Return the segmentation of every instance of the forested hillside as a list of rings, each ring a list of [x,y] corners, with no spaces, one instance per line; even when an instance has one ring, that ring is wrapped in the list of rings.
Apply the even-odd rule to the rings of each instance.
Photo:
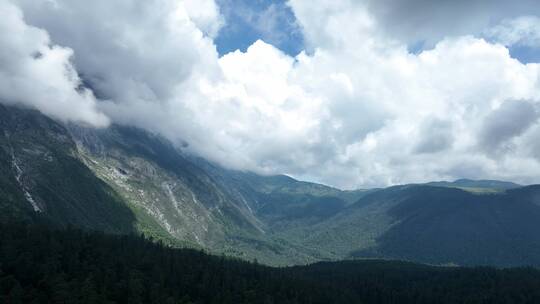
[[[538,303],[540,299],[540,271],[526,268],[502,270],[487,268],[459,268],[433,267],[400,262],[373,260],[314,264],[310,266],[286,268],[272,268],[252,263],[215,256],[192,250],[173,249],[137,236],[113,236],[100,233],[91,233],[76,229],[54,230],[42,225],[33,226],[12,224],[0,226],[0,303],[231,303],[400,303]]]

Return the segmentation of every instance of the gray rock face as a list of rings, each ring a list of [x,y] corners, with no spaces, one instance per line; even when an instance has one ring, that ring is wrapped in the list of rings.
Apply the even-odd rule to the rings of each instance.
[[[6,211],[3,216],[9,219],[19,217],[30,219],[37,213],[42,213],[58,225],[76,225],[91,229],[97,229],[115,233],[125,233],[133,231],[133,214],[118,198],[109,186],[96,177],[91,170],[80,161],[76,146],[70,135],[62,125],[34,111],[2,106],[0,104],[0,126],[2,130],[0,138],[0,162],[3,174],[0,179],[0,208]]]

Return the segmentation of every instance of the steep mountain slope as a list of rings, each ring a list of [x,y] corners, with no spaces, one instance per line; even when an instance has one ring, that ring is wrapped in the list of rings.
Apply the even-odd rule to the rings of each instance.
[[[0,165],[4,172],[0,177],[0,209],[2,213],[0,220],[24,219],[29,220],[39,214],[60,225],[70,224],[92,229],[117,233],[140,232],[174,245],[202,248],[212,251],[273,264],[304,263],[321,259],[316,251],[311,251],[272,234],[270,221],[262,221],[256,212],[259,193],[265,187],[284,187],[288,184],[298,184],[307,189],[299,191],[303,194],[319,191],[310,188],[341,193],[336,189],[318,185],[298,182],[287,177],[259,177],[259,188],[251,188],[245,180],[252,182],[255,175],[218,169],[231,175],[231,179],[206,170],[214,166],[202,160],[187,156],[164,139],[137,129],[115,126],[105,129],[94,129],[71,125],[65,126],[45,117],[37,111],[2,106],[1,111],[2,148],[0,152]],[[235,175],[242,176],[242,182],[235,187],[227,180],[234,180]],[[282,179],[286,182],[281,184],[275,182]]]
[[[127,233],[133,231],[133,214],[123,203],[119,197],[110,187],[95,176],[76,156],[77,150],[67,130],[61,125],[35,111],[17,109],[0,105],[0,167],[2,171],[0,178],[0,207],[2,211],[0,216],[5,221],[18,217],[31,220],[35,213],[42,213],[59,225],[73,225],[116,233]]]
[[[248,232],[254,232],[260,229],[253,217],[243,209],[237,206],[227,198],[205,173],[185,159],[174,147],[159,138],[138,130],[114,126],[109,129],[99,130],[71,127],[70,129],[79,144],[79,149],[87,165],[101,178],[116,189],[135,209],[139,208],[157,220],[164,229],[175,238],[183,239],[202,246],[213,247],[217,239],[223,238],[226,224],[236,225]]]
[[[252,173],[224,169],[200,159],[193,160],[234,196],[243,201],[250,209],[271,232],[286,230],[296,226],[312,225],[330,217],[367,194],[376,190],[365,190],[345,191],[319,184],[299,181],[285,175],[271,176],[263,176]]]
[[[317,253],[299,248],[285,239],[276,239],[269,229],[270,225],[258,216],[258,192],[244,188],[245,184],[240,183],[233,185],[234,175],[244,175],[244,173],[232,172],[230,176],[221,176],[215,172],[227,172],[223,169],[209,170],[216,167],[203,160],[186,155],[180,150],[162,138],[137,129],[118,126],[100,130],[70,126],[70,131],[77,144],[81,158],[91,170],[117,192],[136,214],[138,231],[160,238],[166,238],[174,243],[204,248],[211,251],[274,264],[303,263],[316,260]],[[271,182],[287,177],[260,177]]]

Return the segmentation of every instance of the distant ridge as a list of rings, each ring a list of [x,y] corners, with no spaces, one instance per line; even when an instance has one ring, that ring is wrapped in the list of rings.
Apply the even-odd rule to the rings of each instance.
[[[430,182],[426,185],[445,187],[466,188],[472,188],[495,189],[505,190],[512,189],[522,187],[522,185],[511,182],[506,181],[492,180],[481,180],[463,179],[459,179],[452,182],[444,181]]]

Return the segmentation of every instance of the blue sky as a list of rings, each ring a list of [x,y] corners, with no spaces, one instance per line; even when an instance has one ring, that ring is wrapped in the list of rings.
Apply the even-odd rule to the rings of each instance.
[[[540,62],[540,49],[526,46],[518,46],[514,47],[510,47],[509,50],[512,57],[517,59],[523,63],[536,63]]]
[[[304,41],[301,29],[297,23],[293,12],[284,0],[217,0],[226,23],[214,41],[220,56],[238,49],[244,51],[258,39],[262,40],[273,45],[289,55],[294,56],[304,49]],[[528,46],[513,46],[509,48],[511,56],[524,63],[540,62],[540,49]],[[409,44],[409,50],[416,54],[425,49],[423,41]]]
[[[219,54],[222,55],[238,49],[244,51],[257,40],[260,39],[277,47],[286,53],[293,56],[299,53],[303,48],[303,39],[301,31],[297,24],[293,13],[284,0],[218,0],[217,2],[224,17],[226,23],[215,40]]]

